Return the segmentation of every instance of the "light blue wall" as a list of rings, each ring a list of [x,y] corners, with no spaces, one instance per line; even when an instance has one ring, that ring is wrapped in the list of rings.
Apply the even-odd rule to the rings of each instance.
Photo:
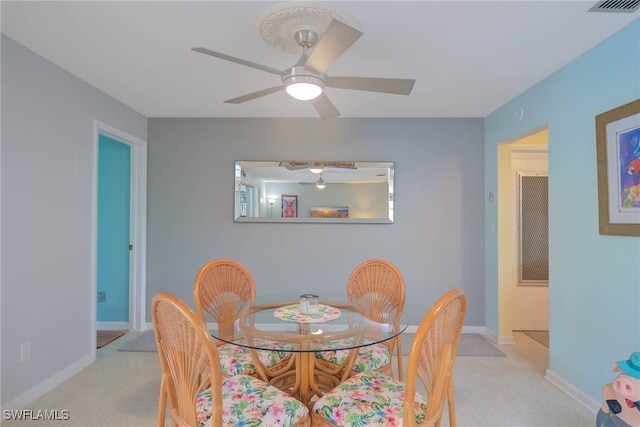
[[[640,238],[598,235],[598,201],[594,118],[598,114],[634,100],[640,98],[640,20],[635,22],[576,59],[560,70],[492,113],[485,121],[485,191],[495,191],[497,184],[497,144],[509,140],[537,127],[547,124],[549,131],[550,315],[550,370],[597,401],[601,400],[600,389],[613,378],[610,368],[615,361],[625,359],[634,351],[640,351]],[[486,233],[486,301],[487,327],[498,332],[497,277],[497,246],[495,237]],[[485,229],[497,222],[496,203],[485,203]],[[514,118],[514,111],[520,107],[524,108],[524,117],[520,122]]]
[[[129,318],[129,253],[128,246],[130,242],[130,185],[131,147],[101,134],[99,138],[98,171],[98,222],[97,267],[97,292],[105,292],[106,297],[104,302],[97,302],[97,321],[127,322]]]

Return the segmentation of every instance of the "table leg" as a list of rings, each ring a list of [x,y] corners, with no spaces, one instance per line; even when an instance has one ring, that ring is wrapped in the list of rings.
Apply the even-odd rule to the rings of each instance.
[[[299,363],[296,367],[296,382],[300,384],[299,393],[299,400],[309,407],[311,396],[310,379],[310,375],[313,376],[313,372],[310,373],[310,369],[313,370],[313,364],[309,361],[311,353],[303,352],[305,353],[299,353],[298,356]]]
[[[310,400],[315,396],[322,397],[324,393],[316,381],[315,374],[315,356],[314,352],[304,352],[297,354],[299,361],[296,367],[296,381],[299,386],[298,394],[299,400],[309,407],[310,407],[314,404]]]

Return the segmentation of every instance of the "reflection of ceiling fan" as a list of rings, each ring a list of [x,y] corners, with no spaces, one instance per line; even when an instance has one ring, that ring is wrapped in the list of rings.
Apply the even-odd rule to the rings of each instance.
[[[284,161],[279,163],[279,166],[283,167],[289,170],[295,170],[308,169],[312,172],[317,174],[326,172],[328,168],[356,169],[355,162],[339,161],[318,162],[300,161]]]
[[[416,80],[404,79],[357,77],[343,77],[329,76],[324,72],[362,35],[360,31],[334,18],[319,38],[317,32],[312,29],[299,29],[294,34],[296,42],[302,47],[302,55],[296,64],[285,70],[280,70],[217,52],[201,47],[196,47],[191,50],[277,75],[281,77],[283,84],[223,101],[227,103],[238,104],[277,92],[284,89],[293,97],[302,100],[309,100],[321,118],[326,119],[336,117],[340,115],[338,110],[323,92],[324,87],[328,87],[394,94],[409,95]]]
[[[319,174],[319,178],[317,181],[309,182],[299,182],[299,184],[304,185],[314,185],[319,189],[324,189],[328,183],[323,179],[323,175],[328,172],[331,172],[329,171],[324,171],[320,173]]]

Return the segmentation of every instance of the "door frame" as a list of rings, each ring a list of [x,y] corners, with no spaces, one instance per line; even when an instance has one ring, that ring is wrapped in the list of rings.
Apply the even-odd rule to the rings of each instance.
[[[136,331],[143,331],[146,326],[145,304],[146,300],[146,216],[147,184],[147,142],[100,121],[94,119],[94,157],[93,210],[92,233],[93,237],[92,254],[91,312],[93,325],[93,339],[95,340],[97,325],[97,233],[98,215],[97,198],[98,188],[98,160],[99,136],[103,135],[127,145],[131,147],[130,198],[130,243],[132,247],[130,254],[129,279],[129,330]]]
[[[497,251],[498,331],[494,341],[500,344],[512,344],[516,342],[513,333],[512,306],[513,296],[513,277],[514,259],[513,236],[514,230],[513,208],[512,165],[512,144],[521,140],[549,129],[547,124],[545,123],[500,143],[497,146],[497,222],[495,231],[497,240]]]

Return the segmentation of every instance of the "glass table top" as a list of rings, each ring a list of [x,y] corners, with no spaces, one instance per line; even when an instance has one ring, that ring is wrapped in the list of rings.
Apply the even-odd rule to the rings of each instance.
[[[217,340],[259,350],[282,350],[292,352],[334,351],[351,349],[386,341],[399,335],[407,328],[408,322],[407,316],[392,309],[379,311],[378,316],[372,316],[373,310],[367,309],[369,301],[378,301],[382,295],[367,295],[363,300],[349,301],[347,294],[319,294],[317,311],[309,313],[305,301],[301,309],[300,296],[292,294],[257,296],[252,304],[246,304],[240,311],[239,318],[232,324],[220,326],[211,333]]]

